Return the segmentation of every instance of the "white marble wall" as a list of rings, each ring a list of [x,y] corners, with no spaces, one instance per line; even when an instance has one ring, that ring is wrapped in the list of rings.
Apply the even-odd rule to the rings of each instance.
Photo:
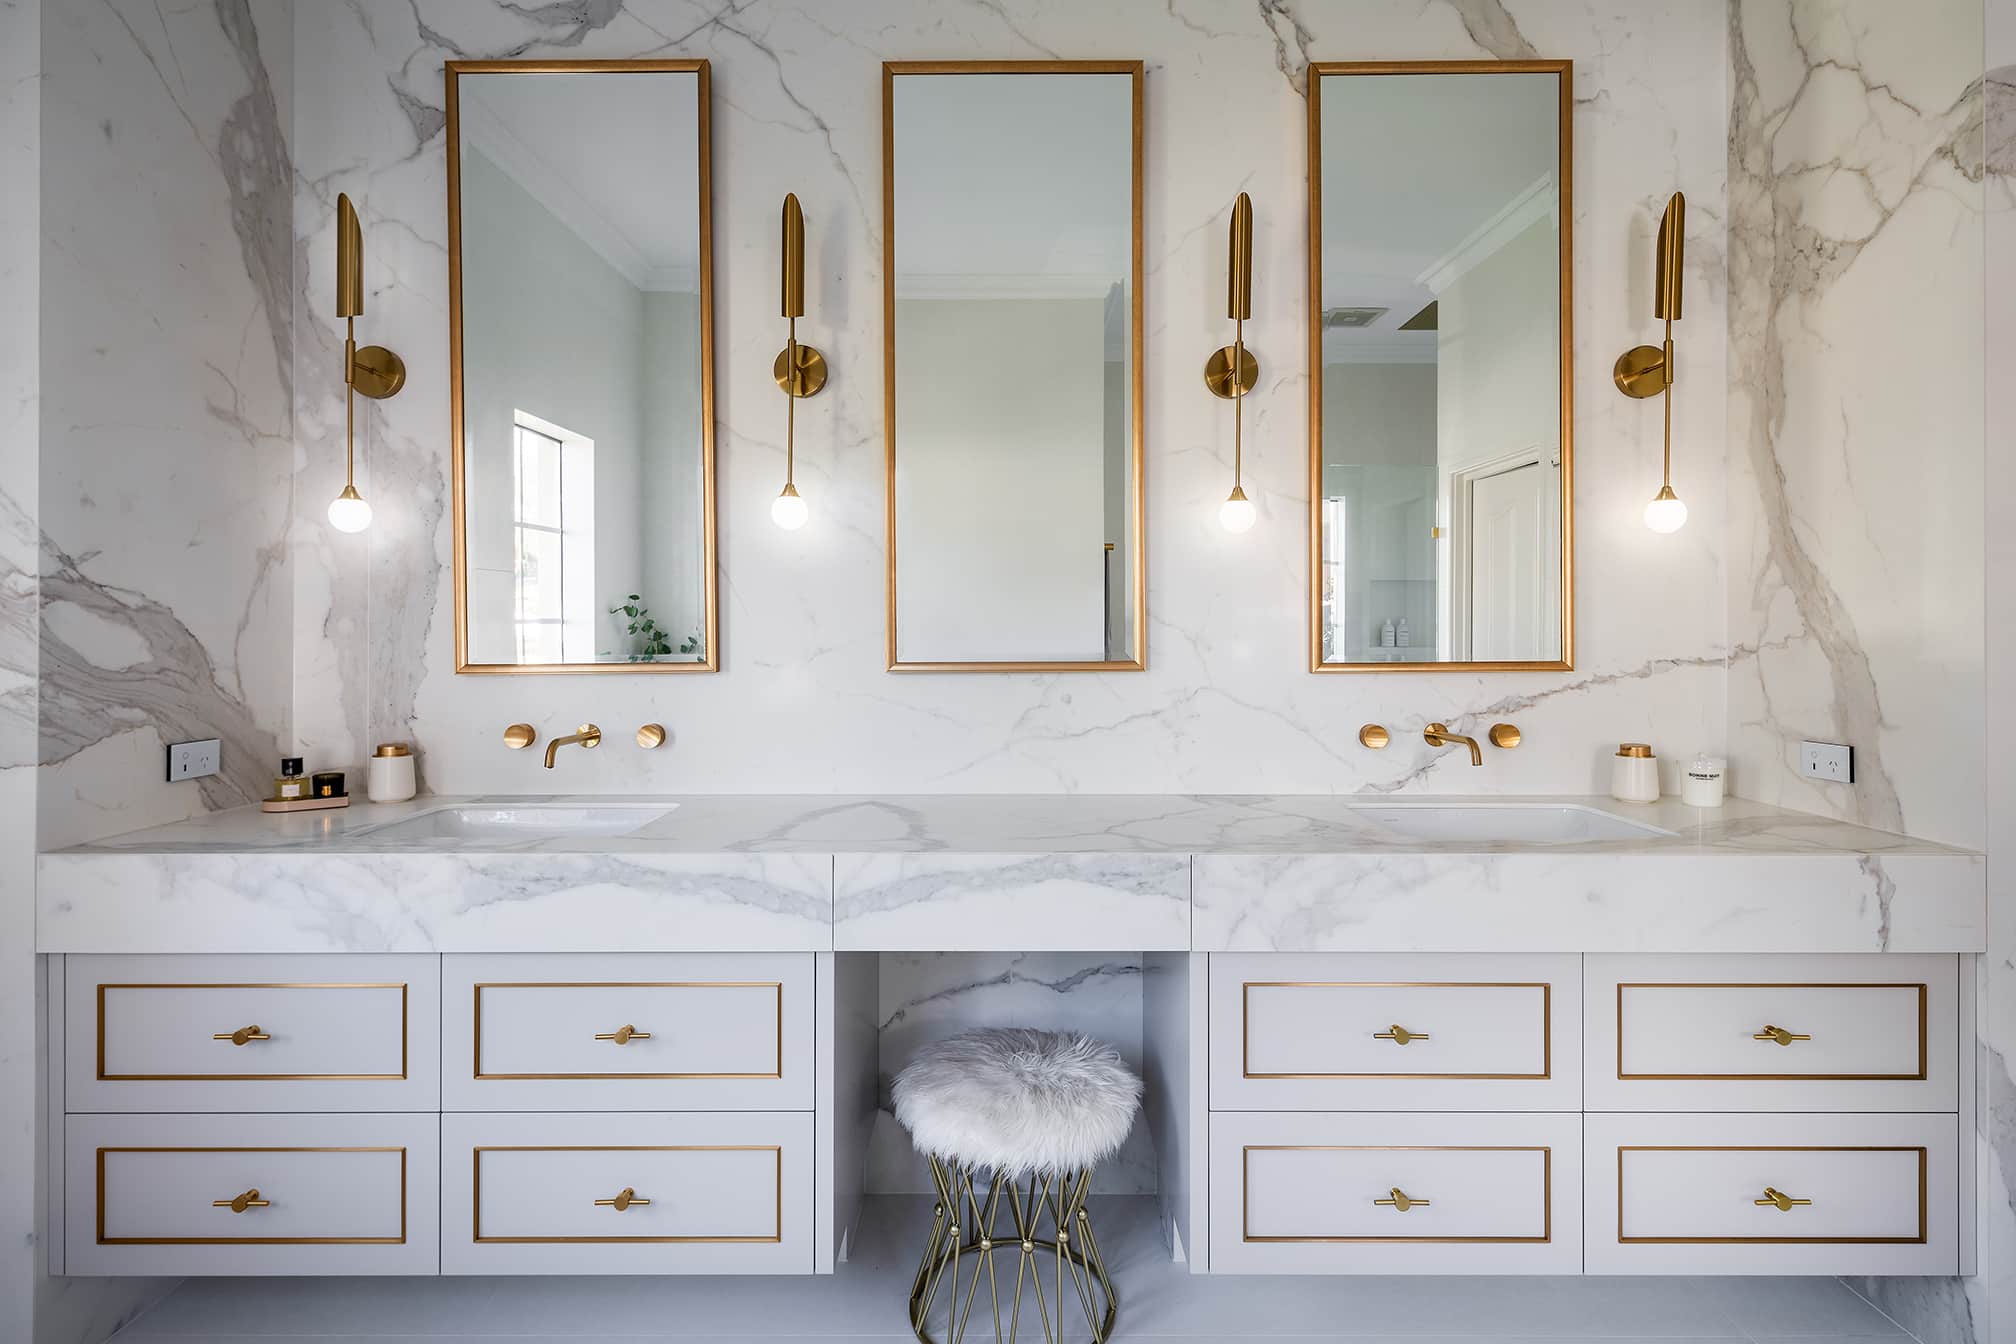
[[[0,967],[0,1112],[0,1321],[0,1338],[21,1339],[32,1335],[33,1284],[39,1276],[38,1134],[37,961],[34,950],[36,698],[38,334],[40,117],[39,65],[41,0],[0,0],[0,181],[10,185],[0,196],[0,819]]]
[[[1981,0],[1731,0],[1729,525],[1731,774],[1743,795],[1971,847],[1984,844],[1982,707]],[[1858,777],[1852,787],[1800,779],[1795,770],[1801,737],[1853,743]]]
[[[1972,1301],[1987,1316],[1983,1339],[2016,1340],[2016,904],[2016,779],[1999,769],[1988,776],[1985,790],[1989,821],[1989,942],[1981,964],[1984,993],[1980,1049],[1982,1141],[1978,1146],[1982,1179],[1982,1282],[1974,1286]],[[2016,411],[2005,389],[2016,366],[2016,0],[1988,0],[1986,17],[1987,317],[1987,498],[1990,507],[2016,496]],[[2016,528],[1990,527],[1986,552],[1988,701],[1986,721],[1990,740],[2000,742],[2016,731]]]
[[[355,0],[301,7],[297,20],[298,481],[294,551],[296,734],[314,759],[354,762],[377,740],[412,737],[436,791],[528,790],[548,783],[531,754],[506,755],[497,736],[520,718],[549,730],[593,717],[624,745],[563,762],[565,788],[715,791],[1581,791],[1601,788],[1616,740],[1646,738],[1673,756],[1722,739],[1725,581],[1722,565],[1723,232],[1726,29],[1719,7],[1652,0],[1356,0],[1350,4],[858,0],[843,7],[657,0],[535,7],[484,0]],[[452,660],[442,60],[502,56],[617,57],[699,55],[714,62],[724,672],[678,679],[455,677]],[[1578,672],[1562,675],[1313,677],[1305,669],[1305,60],[1535,55],[1575,58]],[[894,676],[883,670],[879,63],[886,58],[1054,56],[1146,59],[1149,670],[1142,675]],[[1608,374],[1617,352],[1653,335],[1650,288],[1656,214],[1676,186],[1693,204],[1677,482],[1695,513],[1684,533],[1660,539],[1639,522],[1658,477],[1657,409],[1618,396]],[[360,203],[367,237],[368,309],[359,331],[403,353],[412,377],[399,398],[370,407],[364,488],[378,513],[369,534],[343,539],[321,521],[341,478],[339,331],[332,312],[332,214],[339,189]],[[1230,476],[1230,410],[1200,387],[1201,359],[1222,341],[1224,218],[1240,189],[1256,201],[1256,319],[1247,329],[1264,371],[1249,412],[1246,488],[1260,506],[1260,525],[1235,538],[1214,521]],[[781,533],[766,516],[782,474],[783,404],[766,372],[783,333],[775,316],[776,209],[787,190],[803,201],[811,238],[806,337],[828,353],[834,379],[799,415],[798,483],[813,513],[802,532]],[[1477,769],[1419,743],[1418,726],[1437,717],[1470,727],[1509,717],[1526,729],[1526,745]],[[646,755],[626,745],[630,727],[663,720],[670,748]],[[1394,749],[1369,754],[1353,738],[1367,719],[1396,727]]]
[[[289,732],[292,596],[286,561],[293,459],[292,170],[287,144],[293,40],[291,0],[227,0],[191,7],[113,0],[97,5],[43,5],[41,323],[41,834],[51,847],[241,803],[260,795]],[[223,775],[194,785],[163,783],[164,743],[213,736],[223,739]]]
[[[1015,1026],[1080,1031],[1113,1045],[1137,1073],[1142,1069],[1142,960],[1139,953],[1022,953],[882,953],[880,960],[880,1054],[879,1107],[868,1159],[867,1190],[882,1193],[928,1193],[932,1189],[925,1167],[893,1113],[889,1088],[919,1047],[973,1026]],[[1138,1121],[1119,1155],[1095,1173],[1095,1189],[1118,1193],[1152,1193],[1157,1189],[1156,1161],[1146,1123]]]
[[[1983,223],[1982,8],[1979,0],[1730,0],[1729,435],[1730,728],[1732,773],[1745,796],[1964,845],[1985,846],[1991,832],[1983,800],[1992,735],[1983,731]],[[1986,1280],[1864,1279],[1854,1285],[1924,1340],[1989,1339]],[[1795,773],[1800,738],[1852,742],[1858,776],[1853,786],[1814,783]],[[1997,1274],[1987,1245],[1980,1264]]]

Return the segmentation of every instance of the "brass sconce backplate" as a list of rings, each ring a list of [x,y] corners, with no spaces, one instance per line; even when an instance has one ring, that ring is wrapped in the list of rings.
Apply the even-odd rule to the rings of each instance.
[[[406,379],[406,366],[400,356],[385,347],[373,345],[357,349],[354,354],[352,385],[358,393],[373,399],[385,399],[399,393]]]
[[[779,352],[773,364],[773,379],[780,388],[793,397],[801,398],[813,396],[820,392],[827,383],[828,371],[826,359],[819,350],[803,343],[796,343],[797,367],[795,380],[789,370],[791,347]]]
[[[1612,376],[1620,391],[1633,398],[1644,399],[1660,395],[1668,386],[1668,367],[1665,353],[1659,346],[1641,345],[1628,350],[1616,360]]]
[[[1250,393],[1257,383],[1258,363],[1250,349],[1237,352],[1241,355],[1236,392],[1234,388],[1231,373],[1235,350],[1235,346],[1224,346],[1215,351],[1208,357],[1204,372],[1205,384],[1212,394],[1225,400]]]

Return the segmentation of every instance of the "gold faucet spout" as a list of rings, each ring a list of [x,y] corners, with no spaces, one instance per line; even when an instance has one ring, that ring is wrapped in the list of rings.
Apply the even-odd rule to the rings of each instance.
[[[1479,744],[1473,737],[1451,733],[1443,723],[1435,722],[1428,725],[1424,731],[1424,740],[1431,746],[1446,746],[1460,744],[1468,746],[1472,766],[1482,766],[1483,758]]]
[[[549,770],[555,768],[556,754],[561,747],[577,743],[585,749],[592,749],[600,744],[602,736],[600,728],[593,724],[582,724],[576,733],[556,738],[550,741],[545,754],[544,767]]]

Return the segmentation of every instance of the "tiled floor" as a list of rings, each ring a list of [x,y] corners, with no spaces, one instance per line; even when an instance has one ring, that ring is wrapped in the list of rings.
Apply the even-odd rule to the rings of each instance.
[[[220,1344],[391,1344],[480,1339],[535,1344],[622,1339],[704,1344],[763,1339],[768,1344],[837,1340],[874,1344],[906,1342],[902,1307],[929,1210],[922,1200],[891,1197],[872,1202],[854,1259],[831,1278],[584,1278],[192,1280],[120,1334],[121,1344],[216,1341]],[[1149,1199],[1113,1198],[1093,1207],[1122,1304],[1116,1344],[1164,1344],[1279,1339],[1426,1344],[1502,1340],[1645,1341],[1909,1341],[1895,1324],[1836,1280],[1777,1278],[1342,1278],[1193,1276],[1162,1253]]]

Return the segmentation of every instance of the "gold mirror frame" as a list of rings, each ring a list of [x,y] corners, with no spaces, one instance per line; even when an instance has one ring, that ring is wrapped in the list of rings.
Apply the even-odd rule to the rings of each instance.
[[[1144,65],[1142,61],[1033,60],[1029,61],[886,61],[882,67],[882,155],[886,589],[886,668],[892,672],[1098,672],[1145,670],[1147,641],[1144,450],[1145,379],[1143,365]],[[898,653],[896,543],[895,192],[893,101],[895,79],[900,76],[955,74],[1123,74],[1131,77],[1131,249],[1129,319],[1132,485],[1127,503],[1134,534],[1134,622],[1132,659],[1065,662],[973,661],[900,661]]]
[[[716,499],[715,355],[711,159],[711,80],[708,60],[583,60],[499,60],[447,61],[444,66],[447,164],[455,671],[459,674],[689,674],[720,670]],[[470,663],[467,588],[461,233],[459,75],[466,74],[636,73],[685,73],[697,75],[698,194],[700,275],[704,605],[705,657],[699,661],[675,663],[606,662],[546,664]]]
[[[1573,503],[1573,375],[1572,160],[1573,62],[1569,60],[1459,61],[1311,62],[1308,67],[1308,126],[1309,486],[1308,551],[1310,671],[1316,673],[1401,673],[1570,671],[1574,668]],[[1324,75],[1517,74],[1555,74],[1558,84],[1559,261],[1561,462],[1560,659],[1544,661],[1376,663],[1325,662],[1322,656],[1322,473],[1323,455],[1322,354],[1322,176],[1319,89]]]

